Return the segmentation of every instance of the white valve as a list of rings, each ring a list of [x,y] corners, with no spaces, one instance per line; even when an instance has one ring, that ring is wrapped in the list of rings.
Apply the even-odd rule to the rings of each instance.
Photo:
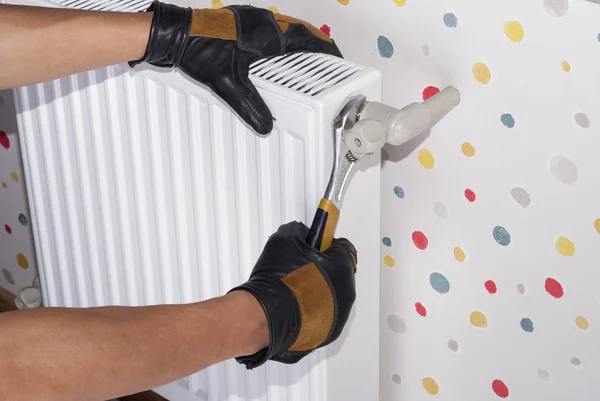
[[[351,131],[346,134],[345,141],[348,147],[357,158],[377,151],[385,145],[386,134],[382,125],[380,122],[373,119],[361,119],[356,123]]]
[[[447,113],[460,103],[460,93],[454,87],[448,87],[421,103],[413,103],[401,109],[397,109],[378,102],[366,102],[360,114],[360,119],[345,136],[345,141],[348,147],[357,158],[366,156],[382,148],[386,143],[398,146],[407,142],[428,129]]]
[[[15,299],[15,303],[18,309],[23,309],[36,308],[41,307],[43,303],[42,299],[42,295],[39,289],[35,287],[25,287],[17,293]]]

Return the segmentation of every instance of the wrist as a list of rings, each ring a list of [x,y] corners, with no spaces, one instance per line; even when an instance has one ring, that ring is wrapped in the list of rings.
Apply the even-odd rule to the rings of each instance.
[[[130,66],[133,67],[142,62],[146,62],[155,66],[162,67],[178,67],[187,41],[192,20],[192,9],[188,7],[181,7],[174,4],[164,3],[158,0],[154,0],[146,11],[147,14],[152,13],[152,18],[146,47],[142,57],[129,62]]]
[[[239,338],[239,348],[236,356],[248,355],[252,355],[269,346],[269,330],[266,316],[262,307],[253,295],[245,291],[233,291],[224,296],[228,299],[235,305],[236,314],[236,319],[239,325],[237,329],[241,334]]]

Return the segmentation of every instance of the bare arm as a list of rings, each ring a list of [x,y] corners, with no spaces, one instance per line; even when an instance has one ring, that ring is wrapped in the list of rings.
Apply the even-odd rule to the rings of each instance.
[[[268,345],[269,338],[265,314],[256,300],[249,293],[237,291],[225,296],[196,304],[129,308],[125,307],[113,307],[82,309],[46,308],[10,312],[0,315],[0,379],[0,398],[4,401],[57,401],[104,400],[137,392],[165,384],[205,368],[215,363],[238,356],[254,354]]]
[[[41,82],[80,72],[137,59],[143,56],[148,40],[153,13],[100,12],[79,10],[5,5],[0,4],[0,54],[2,54],[2,68],[0,68],[0,89],[12,88]]]

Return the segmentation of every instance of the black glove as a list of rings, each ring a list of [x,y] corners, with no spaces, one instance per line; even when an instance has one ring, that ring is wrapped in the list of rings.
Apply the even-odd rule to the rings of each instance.
[[[132,67],[141,62],[145,62],[162,67],[176,67],[194,79],[209,87],[238,113],[257,133],[265,135],[271,132],[273,125],[273,116],[249,78],[249,66],[261,58],[300,51],[330,54],[343,57],[335,43],[325,34],[311,24],[286,16],[273,13],[269,10],[248,6],[232,6],[220,9],[191,9],[155,1],[148,10],[154,12],[147,49],[142,59],[130,62]]]
[[[270,342],[268,347],[253,355],[236,358],[238,362],[250,369],[260,366],[269,360],[290,364],[296,363],[314,350],[330,344],[339,337],[347,321],[356,297],[354,276],[356,271],[356,249],[347,239],[334,239],[332,246],[323,253],[310,247],[305,241],[309,230],[303,223],[293,222],[282,226],[270,237],[247,282],[231,291],[244,290],[253,295],[262,306],[268,322]]]

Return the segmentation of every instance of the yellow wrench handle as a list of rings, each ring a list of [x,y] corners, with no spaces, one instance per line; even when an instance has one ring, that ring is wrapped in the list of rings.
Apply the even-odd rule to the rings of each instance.
[[[307,240],[308,244],[312,247],[318,249],[322,252],[329,248],[333,241],[335,230],[337,225],[340,212],[336,205],[326,198],[322,198],[310,228]]]

